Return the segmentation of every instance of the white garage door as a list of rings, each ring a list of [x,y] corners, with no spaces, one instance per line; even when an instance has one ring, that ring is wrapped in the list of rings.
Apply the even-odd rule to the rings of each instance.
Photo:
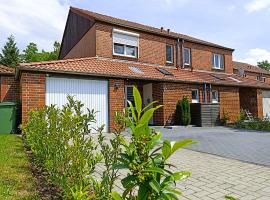
[[[264,91],[262,92],[263,98],[263,113],[264,117],[270,117],[270,91]]]
[[[67,103],[67,95],[75,96],[75,99],[81,101],[84,105],[84,112],[86,112],[88,107],[91,111],[93,109],[97,111],[96,116],[97,124],[92,126],[95,128],[99,127],[104,124],[106,129],[103,131],[108,131],[108,81],[104,80],[96,80],[82,79],[66,78],[50,77],[46,77],[46,105],[56,104],[60,108]]]

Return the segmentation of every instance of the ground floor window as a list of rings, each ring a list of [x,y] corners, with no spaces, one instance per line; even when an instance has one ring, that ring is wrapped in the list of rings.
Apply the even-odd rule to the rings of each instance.
[[[217,90],[213,90],[212,93],[212,103],[218,103],[219,102],[218,97],[218,91]]]
[[[193,91],[192,89],[192,103],[199,103],[199,90],[198,89],[194,89]]]

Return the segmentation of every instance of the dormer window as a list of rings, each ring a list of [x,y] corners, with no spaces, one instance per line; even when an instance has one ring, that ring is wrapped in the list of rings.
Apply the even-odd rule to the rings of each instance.
[[[218,54],[213,53],[212,56],[212,68],[217,69],[223,70],[224,68],[224,55]]]
[[[257,75],[257,78],[256,78],[258,81],[265,82],[265,76],[264,78],[263,74]]]
[[[117,29],[113,29],[113,55],[130,57],[134,58],[138,58],[138,54],[139,38],[139,34],[134,33]]]

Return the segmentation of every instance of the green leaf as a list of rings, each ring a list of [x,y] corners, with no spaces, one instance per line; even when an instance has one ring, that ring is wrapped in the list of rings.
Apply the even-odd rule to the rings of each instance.
[[[133,94],[135,103],[136,111],[139,113],[141,113],[142,109],[142,99],[140,93],[135,85],[134,87],[133,85]]]
[[[164,174],[164,170],[161,168],[155,167],[151,167],[153,168],[148,168],[143,171],[144,172],[155,172],[160,174]]]
[[[144,184],[143,184],[139,186],[138,196],[138,200],[143,200],[147,199],[147,194],[148,188],[146,183]]]
[[[143,108],[142,111],[143,112],[149,108],[154,104],[158,102],[159,101],[154,101],[150,103]]]
[[[237,199],[231,196],[226,195],[225,198],[225,199],[230,200],[237,200]]]
[[[135,121],[137,121],[137,117],[133,106],[132,103],[132,101],[131,103],[128,99],[127,101],[129,105],[128,111],[129,110],[131,110],[132,116]]]
[[[121,180],[121,182],[124,188],[128,188],[130,186],[128,185],[134,184],[132,183],[136,180],[136,176],[134,175],[128,175],[128,176]]]
[[[111,195],[114,200],[123,200],[123,198],[116,192],[112,192]]]
[[[160,187],[159,183],[155,180],[154,179],[150,181],[149,184],[153,190],[157,193],[161,192],[160,191]]]
[[[144,113],[139,121],[139,124],[148,124],[153,115],[154,111],[163,106],[160,106],[162,105],[158,106],[154,108],[152,108],[148,110],[145,112]]]

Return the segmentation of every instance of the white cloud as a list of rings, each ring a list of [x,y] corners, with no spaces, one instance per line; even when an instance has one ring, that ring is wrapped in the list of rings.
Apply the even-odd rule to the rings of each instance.
[[[261,61],[266,60],[270,61],[270,52],[264,49],[256,48],[252,49],[250,49],[246,54],[246,58],[242,59],[241,59],[238,61],[244,62],[255,65],[257,64],[257,62]]]
[[[245,9],[249,12],[254,12],[269,8],[270,6],[270,0],[254,0],[245,5]]]
[[[57,0],[2,0],[0,8],[0,20],[1,40],[0,42],[2,46],[5,41],[7,36],[13,34],[16,38],[17,43],[21,47],[31,42],[36,42],[40,48],[47,49],[51,49],[52,47],[53,41],[61,39],[63,32],[68,11],[69,6],[67,1],[61,2]]]

